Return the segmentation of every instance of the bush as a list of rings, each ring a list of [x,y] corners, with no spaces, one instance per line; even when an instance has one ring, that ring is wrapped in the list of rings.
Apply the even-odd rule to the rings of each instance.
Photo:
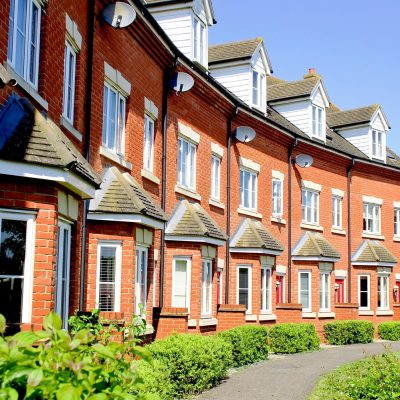
[[[221,338],[216,336],[205,336],[190,334],[174,334],[162,340],[155,341],[147,347],[154,359],[159,361],[167,367],[169,371],[173,397],[181,398],[191,394],[195,394],[212,387],[219,383],[226,375],[227,370],[232,362],[232,346]]]
[[[218,336],[231,344],[233,348],[233,358],[232,367],[238,367],[259,361],[267,359],[268,355],[268,346],[267,341],[268,333],[265,327],[259,326],[241,326],[230,329],[218,334]]]
[[[394,321],[390,321],[392,322],[384,322],[379,324],[378,327],[378,332],[382,340],[389,340],[396,341],[400,340],[400,322]]]
[[[349,320],[351,321],[335,321],[324,325],[324,335],[326,340],[329,344],[338,345],[360,343],[367,343],[372,342],[374,333],[374,327],[372,322],[367,321],[353,320],[355,321]]]
[[[283,324],[278,324],[272,327],[269,331],[269,341],[271,350],[276,353],[295,353],[319,349],[320,341],[314,325],[307,323],[293,324],[295,323],[285,323]]]

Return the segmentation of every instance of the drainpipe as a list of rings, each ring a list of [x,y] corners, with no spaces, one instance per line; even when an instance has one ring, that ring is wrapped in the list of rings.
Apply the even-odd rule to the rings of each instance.
[[[227,185],[226,189],[227,195],[227,222],[226,233],[227,237],[226,248],[226,261],[225,284],[225,304],[229,304],[229,278],[230,250],[230,228],[231,206],[231,156],[232,130],[232,121],[238,116],[239,110],[236,105],[234,112],[231,117],[227,120]]]
[[[351,303],[351,287],[352,277],[351,254],[352,245],[351,238],[351,172],[355,165],[355,160],[353,157],[351,165],[347,169],[347,201],[348,205],[347,210],[347,219],[348,225],[347,223],[348,235],[348,283],[347,281],[348,289],[348,303]]]
[[[92,100],[93,72],[94,35],[95,25],[95,0],[88,0],[88,49],[87,64],[89,67],[87,72],[86,87],[85,127],[84,156],[87,161],[90,162],[90,142],[91,122]],[[89,200],[84,200],[83,204],[82,227],[81,250],[80,284],[79,297],[79,311],[84,311],[85,307],[86,266],[87,231],[87,216],[89,205]]]
[[[298,145],[298,140],[296,137],[295,139],[289,148],[288,155],[288,262],[287,260],[288,266],[288,303],[292,303],[292,282],[291,263],[292,241],[292,155],[293,151]]]

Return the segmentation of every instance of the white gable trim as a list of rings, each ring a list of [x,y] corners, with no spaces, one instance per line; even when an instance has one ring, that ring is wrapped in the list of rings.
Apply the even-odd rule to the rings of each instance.
[[[385,114],[384,114],[382,109],[379,106],[371,118],[370,124],[372,128],[372,126],[374,123],[376,118],[380,117],[382,122],[384,126],[385,131],[387,131],[390,129],[388,121]]]
[[[89,220],[105,221],[114,222],[124,222],[133,223],[137,224],[151,227],[155,229],[164,229],[164,223],[158,220],[139,214],[130,214],[108,213],[97,213],[89,212],[87,217]]]
[[[254,63],[256,58],[259,53],[263,62],[264,67],[264,71],[267,75],[271,75],[272,71],[272,67],[270,61],[263,44],[263,41],[261,41],[254,52],[252,56],[251,61],[252,66],[254,66]]]
[[[225,245],[225,241],[220,239],[212,238],[205,236],[190,236],[180,235],[182,236],[176,235],[172,235],[166,234],[165,239],[165,240],[169,241],[186,242],[204,243],[219,246],[223,246]]]
[[[112,182],[115,177],[113,173],[111,168],[108,168],[103,177],[100,189],[96,190],[94,198],[90,200],[89,207],[89,212],[90,210],[94,210],[97,208],[101,201],[104,195],[108,189]]]
[[[255,254],[272,255],[276,256],[281,255],[282,251],[260,248],[245,248],[239,247],[241,248],[234,247],[230,247],[229,251],[233,253],[240,253]]]
[[[171,216],[171,217],[167,223],[165,231],[166,235],[172,233],[175,229],[185,212],[187,208],[186,202],[187,201],[183,200],[178,205]]]
[[[231,247],[235,247],[239,239],[243,233],[246,228],[248,227],[248,223],[247,219],[244,219],[240,224],[237,229],[235,233],[233,235],[230,241],[230,245]]]
[[[321,93],[324,102],[325,108],[329,107],[329,98],[324,86],[322,80],[319,80],[319,81],[315,86],[310,96],[312,102],[320,89]]]

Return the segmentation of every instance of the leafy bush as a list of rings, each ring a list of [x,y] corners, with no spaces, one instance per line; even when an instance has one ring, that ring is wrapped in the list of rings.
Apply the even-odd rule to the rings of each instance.
[[[233,360],[232,367],[238,367],[259,361],[267,359],[268,355],[268,346],[267,341],[268,333],[265,327],[259,326],[240,326],[225,331],[218,334],[218,336],[231,344],[233,348]]]
[[[314,325],[307,323],[302,323],[298,324],[292,323],[286,323],[282,324],[278,324],[272,327],[269,331],[269,341],[271,350],[276,353],[288,353],[286,354],[315,350],[319,348],[320,342],[319,338]]]
[[[392,353],[388,352],[381,355],[375,356],[340,367],[333,372],[325,376],[319,381],[311,395],[309,400],[348,400],[369,399],[390,400],[400,398],[400,362],[397,356]]]
[[[324,335],[326,340],[329,344],[338,345],[360,343],[367,343],[372,342],[374,333],[374,327],[372,322],[359,320],[350,320],[348,321],[336,321],[328,323],[324,325]]]
[[[378,327],[378,332],[382,340],[389,340],[396,341],[400,340],[400,322],[395,321],[391,321],[389,322],[384,322],[379,324]]]
[[[214,386],[222,380],[226,375],[227,370],[232,362],[232,346],[225,342],[223,339],[216,336],[205,336],[190,334],[174,334],[162,340],[155,341],[147,347],[154,359],[159,361],[168,368],[170,375],[170,382],[172,386],[173,397],[181,398],[191,394],[198,393]]]

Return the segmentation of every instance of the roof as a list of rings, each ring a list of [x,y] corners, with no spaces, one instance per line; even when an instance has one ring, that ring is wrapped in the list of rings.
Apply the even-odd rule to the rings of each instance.
[[[248,40],[235,42],[211,46],[209,47],[208,58],[209,65],[225,62],[237,60],[247,59],[251,59],[259,45],[263,42],[262,38],[257,38]]]
[[[227,238],[223,231],[204,209],[197,203],[191,203],[186,200],[181,200],[177,206],[167,225],[166,234],[169,236],[176,236],[183,237],[181,236],[194,237],[206,237],[225,241]]]
[[[140,214],[157,220],[166,221],[167,217],[163,210],[160,208],[150,196],[132,176],[127,173],[121,173],[117,167],[111,167],[105,172],[101,188],[96,193],[95,199],[91,200],[89,208],[91,213],[105,213],[128,214]]]
[[[47,119],[25,98],[21,98],[14,93],[7,100],[0,112],[0,158],[11,161],[22,162],[37,164],[44,166],[55,167],[74,172],[97,187],[101,184],[101,180],[92,167],[73,144],[65,135],[57,125],[49,119]]]
[[[333,112],[327,113],[326,117],[328,125],[333,128],[341,127],[358,124],[369,123],[371,120],[374,114],[380,106],[375,104],[375,105],[368,106],[360,108],[343,111]]]
[[[368,265],[379,263],[388,264],[396,264],[397,260],[393,254],[379,241],[373,240],[364,240],[360,246],[352,256],[352,262],[357,264]]]
[[[320,233],[305,232],[300,239],[294,248],[292,254],[292,256],[304,258],[308,258],[331,259],[340,259],[340,254]]]
[[[274,237],[260,221],[252,220],[254,219],[245,218],[241,222],[231,240],[231,247],[238,249],[260,249],[281,253],[284,249],[283,245]]]
[[[282,100],[301,97],[309,97],[313,91],[315,87],[322,79],[318,76],[314,76],[304,79],[300,80],[291,82],[286,82],[278,83],[276,80],[280,78],[275,78],[275,84],[271,84],[273,85],[268,88],[268,102],[273,101]]]

